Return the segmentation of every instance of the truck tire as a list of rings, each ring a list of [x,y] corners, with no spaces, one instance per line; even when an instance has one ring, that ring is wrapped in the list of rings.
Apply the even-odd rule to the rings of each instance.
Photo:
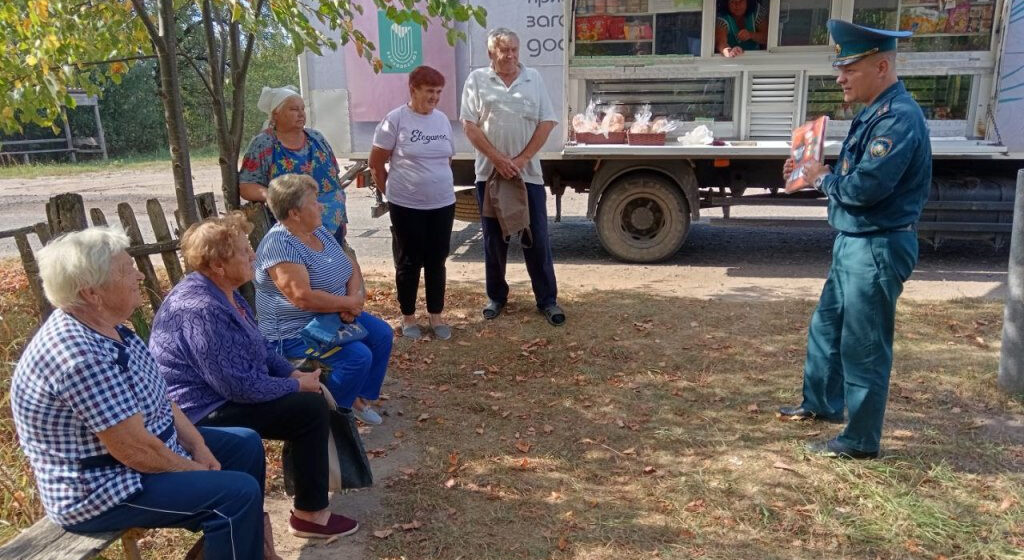
[[[626,262],[649,263],[662,261],[674,255],[685,241],[690,225],[690,211],[689,206],[680,188],[665,176],[649,173],[628,174],[614,181],[601,196],[598,204],[596,220],[598,237],[603,247],[615,258]]]

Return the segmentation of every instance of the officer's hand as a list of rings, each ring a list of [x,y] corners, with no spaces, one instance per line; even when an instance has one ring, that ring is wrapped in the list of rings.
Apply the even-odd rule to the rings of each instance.
[[[801,175],[812,185],[819,176],[831,173],[831,168],[828,166],[816,161],[812,161],[804,163]]]
[[[787,158],[784,163],[783,170],[783,180],[788,181],[793,172],[795,165],[795,161],[791,158]]]

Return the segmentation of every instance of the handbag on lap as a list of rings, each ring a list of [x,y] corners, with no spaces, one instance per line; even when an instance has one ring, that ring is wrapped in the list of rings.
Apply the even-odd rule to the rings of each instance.
[[[365,339],[368,334],[367,329],[356,321],[349,323],[344,323],[338,313],[318,313],[302,330],[299,335],[308,346],[307,355],[316,358],[327,358],[346,344],[359,341]]]

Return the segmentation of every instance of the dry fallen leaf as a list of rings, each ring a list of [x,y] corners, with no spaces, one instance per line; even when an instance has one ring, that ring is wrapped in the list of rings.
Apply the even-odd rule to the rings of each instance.
[[[404,475],[410,476],[416,473],[418,471],[414,468],[407,467],[403,467],[399,469],[401,473],[406,474]]]
[[[422,413],[418,418],[417,416],[417,422],[423,422],[427,420],[431,417],[430,415],[426,413]]]
[[[419,529],[423,525],[417,520],[413,520],[411,523],[401,524],[400,527],[403,531],[409,531]]]
[[[444,487],[448,489],[449,489],[453,488],[456,484],[456,480],[454,478],[450,478],[444,483]]]
[[[692,513],[696,512],[700,512],[704,510],[706,506],[704,499],[699,499],[692,501],[685,506],[684,505],[684,510]]]
[[[374,531],[373,534],[374,537],[382,539],[386,539],[393,534],[393,529],[386,529],[384,530]]]
[[[649,475],[653,474],[657,472],[654,466],[645,466],[643,469],[643,474]]]
[[[1013,506],[1016,501],[1012,496],[1006,496],[1003,500],[997,509],[998,512],[1001,513],[1005,512]]]
[[[404,431],[399,430],[399,431],[394,432],[394,434],[393,434],[395,438],[403,438],[405,435]]]
[[[623,456],[624,455],[636,455],[636,452],[635,448],[632,447],[622,451]]]
[[[793,467],[781,461],[776,461],[772,466],[776,469],[788,471],[802,476],[802,474]]]
[[[518,440],[515,444],[516,449],[523,453],[528,453],[532,447],[531,444],[522,440]]]
[[[564,551],[568,546],[569,545],[568,541],[564,535],[560,536],[558,541],[557,546],[560,551]]]
[[[339,535],[334,535],[329,538],[325,541],[324,542],[322,546],[326,546],[331,544],[339,539]]]
[[[747,407],[747,411],[751,413],[757,413],[761,411],[756,403],[752,403]]]
[[[542,428],[542,429],[544,433],[549,434],[553,432],[554,428],[550,425],[545,424]]]

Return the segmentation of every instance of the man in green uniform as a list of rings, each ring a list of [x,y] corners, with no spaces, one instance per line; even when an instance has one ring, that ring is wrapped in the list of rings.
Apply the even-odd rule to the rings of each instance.
[[[837,57],[833,64],[840,72],[836,82],[842,87],[845,102],[866,104],[851,124],[835,169],[815,163],[804,168],[805,178],[828,197],[828,222],[839,232],[834,244],[831,267],[809,329],[801,405],[779,408],[782,415],[842,423],[844,407],[850,415],[844,431],[833,439],[808,445],[811,451],[829,456],[848,458],[878,458],[892,362],[894,317],[897,300],[916,263],[919,251],[915,229],[930,190],[932,167],[929,134],[922,111],[899,80],[895,70],[896,40],[911,33],[876,30],[833,19],[826,24],[836,43]],[[783,172],[787,178],[794,168],[792,160],[787,160]]]

